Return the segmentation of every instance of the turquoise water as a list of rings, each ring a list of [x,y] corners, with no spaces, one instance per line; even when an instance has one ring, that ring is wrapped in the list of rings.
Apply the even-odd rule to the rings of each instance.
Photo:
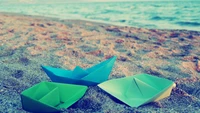
[[[75,19],[88,20],[92,21],[108,23],[118,25],[138,27],[156,29],[184,29],[191,30],[200,31],[200,1],[177,1],[173,2],[173,1],[163,2],[132,2],[98,3],[79,3],[45,4],[22,4],[0,5],[0,12],[13,12],[31,15],[37,15],[51,17],[56,17],[62,19]]]

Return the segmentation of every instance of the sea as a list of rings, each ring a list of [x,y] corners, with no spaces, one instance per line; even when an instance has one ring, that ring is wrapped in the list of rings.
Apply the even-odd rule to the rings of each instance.
[[[59,18],[61,20],[68,19],[85,20],[110,24],[124,26],[128,26],[140,28],[159,29],[182,29],[189,30],[200,31],[200,0],[186,1],[175,0],[173,1],[146,1],[124,2],[99,2],[77,3],[31,3],[27,4],[23,3],[0,4],[0,12],[6,12],[19,13],[29,15],[33,15]]]

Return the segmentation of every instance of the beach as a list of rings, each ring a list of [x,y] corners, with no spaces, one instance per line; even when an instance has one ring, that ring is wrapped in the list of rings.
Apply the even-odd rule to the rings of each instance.
[[[77,65],[86,68],[90,67],[113,56],[117,56],[117,60],[111,73],[109,79],[119,78],[133,75],[141,73],[146,73],[171,80],[176,83],[176,88],[173,89],[171,96],[157,102],[152,102],[137,108],[132,108],[114,98],[96,86],[90,86],[84,97],[67,109],[63,109],[63,113],[81,113],[85,112],[89,113],[93,112],[104,113],[125,113],[168,112],[181,112],[196,113],[200,112],[200,42],[200,31],[180,30],[165,30],[138,28],[123,26],[119,26],[94,22],[79,20],[62,20],[55,18],[51,18],[10,13],[0,13],[0,82],[0,100],[1,104],[0,109],[0,113],[27,113],[22,108],[20,94],[24,90],[42,81],[51,81],[42,69],[40,65],[45,65],[67,69],[74,69]]]

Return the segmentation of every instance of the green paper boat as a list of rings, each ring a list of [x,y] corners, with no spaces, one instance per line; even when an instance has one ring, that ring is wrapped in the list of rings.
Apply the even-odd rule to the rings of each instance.
[[[70,84],[66,84],[49,82],[42,82],[38,84],[37,84],[30,88],[26,90],[21,93],[21,98],[23,109],[30,112],[43,113],[51,113],[60,112],[60,109],[67,108],[73,104],[81,98],[85,93],[87,89],[87,86],[74,85]]]
[[[66,83],[73,84],[84,85],[89,86],[96,85],[107,80],[112,70],[114,63],[116,59],[116,56],[113,57],[96,65],[86,69],[84,69],[78,66],[75,67],[74,70],[69,70],[58,68],[56,68],[48,66],[42,66],[43,69],[53,82]]]
[[[98,85],[99,87],[121,101],[132,107],[138,107],[142,105],[153,101],[157,101],[159,100],[167,97],[170,96],[171,91],[174,86],[175,88],[175,83],[169,80],[162,78],[161,78],[147,74],[140,74],[136,75],[123,78],[115,79],[104,82]]]

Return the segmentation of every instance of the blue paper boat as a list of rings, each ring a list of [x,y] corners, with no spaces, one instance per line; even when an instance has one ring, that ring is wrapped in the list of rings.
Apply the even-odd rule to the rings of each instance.
[[[111,72],[114,65],[114,63],[117,57],[115,56],[111,58],[98,64],[86,69],[84,69],[78,66],[75,67],[74,70],[69,70],[58,68],[56,68],[48,66],[42,66],[43,69],[53,82],[65,83],[74,84],[90,86],[93,86],[103,82],[107,80]]]

